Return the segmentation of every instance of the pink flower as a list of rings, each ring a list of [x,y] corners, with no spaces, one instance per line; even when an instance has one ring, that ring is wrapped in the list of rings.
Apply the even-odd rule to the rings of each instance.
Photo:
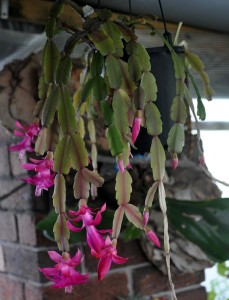
[[[54,282],[54,285],[52,285],[52,288],[65,288],[65,292],[70,293],[71,293],[73,289],[73,285],[76,285],[84,283],[88,280],[89,276],[88,274],[83,275],[75,270],[75,267],[79,265],[82,259],[81,258],[81,253],[79,249],[76,254],[71,258],[69,253],[65,252],[62,253],[62,256],[56,252],[54,251],[48,251],[48,253],[51,259],[57,263],[53,268],[39,268],[40,272],[42,272],[47,279]]]
[[[143,119],[139,117],[135,117],[133,122],[132,129],[132,141],[134,144],[139,134],[142,120]]]
[[[145,232],[147,236],[150,240],[151,241],[159,248],[160,248],[160,242],[157,236],[152,229],[151,229],[147,227],[145,228]]]
[[[54,178],[55,174],[51,172],[53,172],[53,155],[49,152],[46,157],[40,160],[38,160],[30,158],[30,161],[32,161],[32,163],[26,163],[21,165],[22,168],[26,170],[33,170],[38,173],[35,176],[22,179],[24,181],[28,183],[36,186],[35,196],[40,196],[42,192],[43,189],[46,190],[54,185]]]
[[[173,154],[172,161],[172,166],[174,170],[177,168],[178,164],[178,159],[177,154]]]
[[[20,130],[21,131],[15,130],[14,132],[15,136],[21,137],[25,137],[16,145],[13,145],[9,147],[9,150],[12,151],[19,151],[19,160],[21,161],[26,151],[31,152],[35,151],[34,150],[32,146],[32,145],[34,142],[34,137],[37,136],[40,130],[38,124],[34,123],[30,125],[28,125],[24,127],[17,121],[16,122],[16,128],[17,126]]]
[[[86,201],[82,199],[79,202],[79,209],[78,211],[74,211],[70,210],[69,213],[70,215],[76,217],[72,219],[71,218],[67,218],[71,221],[76,222],[82,221],[82,227],[80,228],[74,226],[68,221],[67,220],[67,225],[70,230],[74,232],[78,232],[82,230],[83,228],[87,228],[86,229],[87,242],[90,248],[97,252],[100,252],[104,244],[104,240],[101,234],[102,233],[111,232],[111,230],[98,230],[95,226],[100,224],[100,223],[102,219],[102,215],[101,215],[106,209],[106,204],[104,204],[100,210],[96,213],[92,212],[92,209],[88,207]],[[93,218],[92,214],[96,214],[94,218]]]
[[[148,207],[145,207],[143,214],[143,218],[144,224],[145,225],[144,230],[148,238],[159,248],[160,248],[160,242],[157,236],[154,232],[153,230],[148,227],[147,227],[149,219],[149,212]]]
[[[104,247],[99,253],[92,250],[92,253],[95,257],[100,258],[97,271],[98,273],[98,280],[101,281],[105,276],[108,272],[111,266],[112,261],[113,262],[117,264],[121,264],[125,263],[128,259],[129,258],[124,258],[117,255],[116,244],[117,244],[117,240],[115,239],[111,241],[109,237],[107,237],[105,241]]]

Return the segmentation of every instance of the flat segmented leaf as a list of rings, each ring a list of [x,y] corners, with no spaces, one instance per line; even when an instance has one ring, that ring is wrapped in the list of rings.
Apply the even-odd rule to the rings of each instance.
[[[156,81],[154,75],[150,72],[143,72],[142,78],[141,81],[141,87],[144,89],[145,93],[145,100],[146,102],[155,101],[157,98],[157,88]]]
[[[53,200],[53,204],[56,213],[61,213],[65,212],[66,208],[66,189],[64,176],[62,174],[58,174],[55,176],[54,187]]]
[[[84,168],[83,167],[82,172],[83,176],[92,184],[93,184],[97,187],[101,187],[103,185],[104,181],[104,180],[97,172],[89,170],[90,169]]]
[[[119,170],[116,176],[116,185],[115,183],[116,198],[119,205],[128,203],[130,201],[130,197],[132,192],[132,179],[128,171],[126,170],[125,169],[123,173],[122,174]]]
[[[49,17],[54,18],[60,17],[59,16],[63,10],[64,8],[65,3],[62,1],[56,1],[52,6],[49,13]]]
[[[123,155],[122,153],[124,166],[126,168],[129,163],[129,159],[131,151],[130,150],[130,145],[127,141],[124,145]]]
[[[105,99],[107,95],[107,87],[103,77],[101,76],[95,76],[93,79],[93,94],[95,98],[95,99],[100,101]]]
[[[200,58],[196,54],[189,52],[185,51],[186,57],[188,61],[192,67],[194,69],[198,72],[201,72],[204,68],[205,67],[203,63]]]
[[[134,54],[132,54],[129,56],[128,63],[128,68],[130,79],[134,81],[139,81],[141,78],[142,74],[141,69],[142,71],[142,68],[140,64],[139,57]]]
[[[115,52],[115,49],[114,44],[111,38],[102,30],[97,30],[90,34],[89,35],[90,40],[93,42],[97,50],[104,56],[106,56]]]
[[[79,170],[88,165],[88,153],[86,149],[84,140],[82,139],[78,133],[74,134],[71,134],[71,138],[70,147],[72,162],[73,167],[77,170]]]
[[[69,136],[65,136],[58,144],[56,148],[56,150],[54,154],[54,168],[55,172],[61,173],[64,174],[68,174],[70,170],[71,165],[70,152],[70,138]]]
[[[86,101],[87,97],[89,96],[92,91],[94,80],[94,78],[91,78],[87,80],[82,87],[80,97],[80,101],[82,102]]]
[[[133,48],[133,53],[138,57],[141,68],[141,71],[149,71],[151,70],[151,66],[150,59],[149,55],[144,46],[140,45],[141,44],[136,43],[134,49]]]
[[[44,50],[43,59],[43,66],[45,78],[45,82],[48,84],[49,83],[54,83],[56,78],[56,71],[58,64],[60,56],[60,52],[54,41],[50,39],[48,39],[45,46]]]
[[[204,105],[201,98],[199,97],[197,97],[197,114],[202,121],[205,120],[206,116],[206,113]]]
[[[61,100],[61,91],[59,86],[55,87],[57,88],[54,88],[49,95],[46,100],[44,105],[41,118],[41,122],[42,126],[47,127],[49,127],[52,122],[53,122],[55,113],[56,113],[57,108]]]
[[[135,84],[134,83],[130,78],[128,68],[128,63],[124,62],[124,61],[120,59],[118,60],[119,62],[122,74],[122,79],[123,77],[121,89],[125,91],[128,95],[132,95],[135,88]]]
[[[115,52],[116,56],[122,57],[123,55],[123,50],[124,46],[122,40],[122,35],[120,31],[118,26],[113,22],[111,21],[106,21],[108,22],[104,23],[103,28],[107,34],[109,36],[110,36],[113,41],[115,48]]]
[[[93,168],[95,171],[98,167],[97,159],[98,155],[97,152],[97,148],[95,144],[92,144],[91,149],[91,159]]]
[[[127,111],[128,113],[128,107],[126,103],[126,98],[129,98],[127,94],[123,91],[121,90],[116,90],[113,95],[112,106],[114,113],[114,121],[120,131],[123,135],[127,134],[129,129],[128,125]]]
[[[178,79],[182,79],[182,81],[185,77],[185,70],[184,65],[181,60],[181,59],[175,52],[171,52],[171,55],[173,62],[175,73],[175,77]]]
[[[74,189],[74,197],[77,199],[88,199],[89,195],[90,185],[88,180],[83,176],[82,171],[83,170],[79,170],[76,174],[74,180],[73,191]]]
[[[81,117],[78,118],[77,127],[77,131],[80,135],[81,138],[84,138],[85,136],[85,132],[84,119]]]
[[[114,119],[114,115],[112,114],[114,114],[113,110],[111,106],[107,101],[104,100],[100,102],[100,106],[103,114],[104,121],[107,126],[109,126],[113,123]]]
[[[161,181],[160,180],[158,188],[159,194],[159,202],[161,210],[164,213],[166,213],[167,209],[166,202],[166,196],[163,182]]]
[[[214,90],[210,85],[206,85],[204,88],[204,94],[207,100],[210,101],[211,101],[214,94]]]
[[[47,132],[46,141],[46,145],[47,151],[50,151],[55,152],[56,147],[59,141],[59,125],[57,119],[58,118],[54,118],[54,120],[50,126],[48,127]]]
[[[39,79],[38,90],[38,96],[40,100],[45,100],[47,96],[48,88],[48,84],[46,84],[45,79],[44,73],[42,73]]]
[[[155,104],[151,102],[150,102],[146,104],[144,109],[145,117],[145,122],[148,134],[151,135],[156,136],[162,133],[162,125],[161,116],[159,111]]]
[[[45,152],[47,147],[46,146],[46,142],[47,130],[46,128],[42,128],[40,132],[39,133],[38,137],[35,144],[35,152],[41,155],[43,155]]]
[[[136,109],[139,110],[143,110],[145,102],[145,93],[144,89],[140,86],[138,87],[134,90],[133,99],[135,106]]]
[[[184,132],[184,128],[183,124],[181,124],[175,123],[171,129],[169,133],[167,142],[168,144],[168,151],[171,153],[181,153],[184,145],[184,137],[185,139]]]
[[[99,53],[101,52],[97,52],[93,54],[92,61],[90,67],[90,72],[92,77],[94,77],[101,74],[104,66],[104,57]]]
[[[137,207],[133,205],[128,203],[128,204],[123,205],[125,212],[125,214],[129,222],[133,223],[134,226],[138,228],[143,229],[144,227],[144,221],[142,215]]]
[[[53,229],[55,241],[57,242],[59,250],[62,251],[69,251],[69,242],[68,242],[70,235],[70,231],[67,225],[65,216],[62,214],[60,214],[57,219]]]
[[[49,38],[53,38],[54,34],[55,36],[56,30],[56,18],[49,18],[46,24],[45,29],[46,36]]]
[[[122,140],[122,136],[119,130],[116,125],[114,123],[109,126],[107,136],[109,147],[111,151],[112,156],[116,156],[121,153],[122,153],[123,149],[124,149],[124,145]]]
[[[115,212],[113,221],[112,232],[112,237],[114,238],[118,238],[118,237],[120,233],[122,223],[124,214],[124,210],[123,206],[119,206],[117,210]]]
[[[68,84],[71,78],[72,62],[72,61],[69,55],[64,55],[59,61],[56,73],[56,82],[64,85]]]
[[[152,187],[148,190],[147,195],[145,201],[145,206],[147,207],[151,207],[154,199],[155,194],[158,188],[159,182],[157,181],[153,183]]]
[[[66,87],[61,86],[60,101],[58,108],[58,118],[60,125],[61,129],[65,134],[75,132],[77,127],[76,122],[75,111],[73,107],[72,100]]]
[[[152,141],[150,152],[151,154],[151,167],[153,171],[153,177],[155,181],[162,180],[165,174],[165,161],[166,157],[165,156],[165,152],[160,140],[158,137],[154,137]]]
[[[105,62],[106,70],[106,74],[108,79],[109,85],[112,89],[118,89],[121,87],[122,83],[122,73],[118,59],[111,55],[108,55]]]
[[[93,119],[89,119],[88,122],[88,127],[87,125],[88,129],[89,135],[91,142],[91,143],[95,143],[96,141],[96,136],[95,125]]]
[[[174,122],[184,124],[186,122],[187,116],[187,109],[183,99],[183,97],[177,96],[175,96],[173,100],[173,102],[171,108],[171,115],[170,113],[171,118]]]

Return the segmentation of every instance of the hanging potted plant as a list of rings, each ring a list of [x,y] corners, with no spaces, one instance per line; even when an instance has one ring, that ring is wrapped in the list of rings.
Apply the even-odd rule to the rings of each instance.
[[[20,151],[20,158],[28,151],[42,155],[41,159],[30,158],[30,163],[22,164],[22,168],[35,171],[35,175],[23,180],[36,186],[35,196],[41,195],[42,191],[54,186],[53,205],[58,216],[53,230],[55,239],[61,254],[49,250],[49,256],[56,264],[54,268],[39,269],[48,279],[54,282],[53,288],[65,288],[65,292],[71,292],[74,285],[88,281],[88,274],[81,274],[74,269],[81,262],[82,254],[78,249],[72,258],[69,253],[69,239],[70,233],[78,232],[85,228],[87,241],[93,256],[98,259],[98,279],[102,280],[109,270],[112,262],[118,264],[124,264],[127,259],[119,256],[116,249],[124,215],[133,225],[142,230],[156,246],[160,248],[160,242],[149,223],[149,212],[156,192],[158,189],[160,207],[163,215],[164,229],[164,246],[169,279],[174,296],[176,298],[170,271],[170,252],[166,201],[163,180],[165,173],[165,160],[164,139],[162,144],[160,137],[163,131],[161,118],[160,105],[156,106],[159,88],[156,83],[149,53],[137,40],[135,25],[140,24],[150,28],[153,34],[160,36],[165,46],[161,54],[168,53],[172,60],[169,69],[173,71],[173,77],[175,93],[172,103],[170,115],[172,122],[166,143],[171,154],[174,168],[178,165],[177,155],[181,152],[184,145],[184,126],[187,116],[187,107],[189,107],[197,120],[192,101],[185,82],[187,73],[193,82],[198,95],[198,114],[201,119],[205,118],[204,107],[197,88],[184,62],[175,51],[174,46],[155,29],[150,21],[144,18],[126,17],[119,17],[113,20],[111,11],[102,8],[95,11],[89,6],[81,7],[69,0],[55,2],[51,8],[45,30],[47,38],[43,53],[42,65],[43,69],[39,83],[39,95],[40,99],[35,108],[34,114],[36,118],[33,124],[23,126],[17,121],[16,135],[23,138],[19,145],[11,146],[10,151]],[[96,142],[95,117],[101,118],[106,128],[106,136],[111,155],[116,158],[118,169],[115,186],[116,196],[118,207],[114,214],[113,226],[104,230],[97,229],[106,208],[106,202],[96,213],[88,206],[88,198],[96,196],[97,189],[105,182],[98,172]],[[151,137],[150,151],[153,182],[146,196],[143,214],[137,205],[131,204],[132,179],[129,171],[130,165],[131,149],[135,149],[140,128],[144,128]],[[82,84],[72,98],[68,90],[72,66],[71,54],[79,43],[86,43],[89,49],[85,57],[86,67],[82,77]],[[61,52],[53,40],[58,31],[58,19],[65,6],[69,5],[83,20],[81,29],[66,25],[65,29],[70,35]],[[66,211],[66,188],[65,177],[73,168],[75,172],[73,191],[76,202],[75,210]],[[186,51],[184,55],[205,80],[207,94],[211,94],[208,78],[199,59],[194,55]],[[90,150],[85,146],[85,127],[87,127],[91,144]],[[203,164],[203,154],[199,143],[199,156]]]

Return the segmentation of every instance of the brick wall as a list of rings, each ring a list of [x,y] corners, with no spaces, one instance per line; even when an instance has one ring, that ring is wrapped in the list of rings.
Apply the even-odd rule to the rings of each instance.
[[[82,247],[86,257],[81,267],[83,272],[88,271],[91,275],[91,280],[85,285],[76,287],[71,295],[65,293],[61,290],[50,289],[50,285],[38,270],[38,264],[41,268],[51,264],[46,250],[56,248],[55,244],[44,239],[41,233],[36,230],[36,223],[47,211],[48,204],[45,196],[34,199],[34,192],[32,188],[18,179],[26,175],[19,166],[17,154],[8,152],[8,146],[16,141],[13,135],[6,127],[11,129],[15,121],[12,116],[12,110],[9,114],[7,101],[12,104],[9,95],[16,97],[17,86],[13,91],[9,83],[11,77],[8,68],[0,75],[1,83],[5,85],[1,88],[0,103],[3,109],[3,99],[4,101],[4,113],[1,109],[0,120],[0,168],[0,300],[82,300],[114,300],[118,297],[127,297],[133,295],[138,295],[138,299],[158,299],[165,300],[172,299],[167,277],[163,275],[147,261],[137,241],[133,241],[127,244],[120,242],[118,247],[122,256],[129,257],[127,264],[119,266],[113,265],[109,274],[101,283],[97,283],[96,272],[96,261],[90,257],[88,248],[83,244]],[[205,289],[199,285],[204,279],[204,272],[199,272],[195,274],[181,274],[174,277],[175,284],[179,300],[194,299],[203,300],[207,299]],[[37,73],[38,66],[37,61],[32,55],[31,62],[21,63],[21,72],[18,76],[18,81],[22,83],[28,76],[19,76],[26,69]],[[32,88],[23,90],[26,94],[27,103],[29,108],[34,102]],[[25,95],[21,95],[18,99],[14,99],[14,112],[17,105],[17,116],[20,115],[20,98],[25,99]],[[18,70],[17,67],[11,70]]]

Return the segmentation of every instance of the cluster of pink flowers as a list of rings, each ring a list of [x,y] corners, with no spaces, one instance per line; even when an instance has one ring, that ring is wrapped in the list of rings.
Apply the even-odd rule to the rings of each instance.
[[[87,243],[91,250],[91,254],[95,257],[100,259],[98,266],[98,279],[102,280],[109,270],[111,265],[112,261],[117,264],[122,264],[126,262],[128,258],[123,258],[117,255],[116,245],[117,243],[115,238],[112,242],[108,236],[105,240],[101,234],[111,233],[111,229],[103,230],[99,230],[95,227],[101,223],[102,218],[102,214],[106,209],[106,204],[104,204],[100,210],[96,213],[92,211],[92,209],[88,207],[86,201],[82,199],[79,202],[79,211],[69,211],[69,214],[76,218],[69,218],[67,224],[70,230],[77,232],[81,231],[84,227],[86,229]],[[82,223],[82,227],[80,228],[73,226],[70,222],[79,222],[80,220]],[[93,214],[96,216],[93,219]]]
[[[74,232],[78,232],[84,229],[86,230],[86,235],[87,243],[90,248],[92,256],[99,259],[97,271],[99,281],[103,279],[110,269],[112,262],[116,264],[123,264],[129,259],[117,256],[117,238],[111,239],[112,230],[108,229],[104,230],[100,230],[96,227],[102,222],[102,214],[106,209],[106,203],[99,209],[93,209],[87,206],[87,200],[81,199],[79,202],[79,208],[77,211],[69,210],[69,216],[66,215],[68,228]],[[41,268],[39,269],[47,279],[53,282],[52,288],[65,288],[65,292],[72,293],[73,286],[87,282],[90,274],[82,274],[74,269],[79,266],[83,258],[81,251],[79,250],[72,258],[69,253],[64,251],[61,255],[54,251],[48,251],[50,258],[56,263],[53,268]],[[36,186],[35,195],[40,196],[43,190],[47,190],[54,185],[54,180],[55,174],[54,169],[53,154],[49,151],[46,156],[40,159],[31,158],[29,163],[20,164],[23,169],[36,172],[34,176],[22,179],[23,181]],[[34,148],[35,138],[38,136],[40,129],[37,122],[27,126],[23,126],[17,121],[16,125],[19,130],[15,130],[15,135],[23,139],[16,145],[10,146],[9,151],[19,151],[19,161],[21,161],[26,152],[34,152]],[[159,247],[160,245],[158,238],[152,230],[147,227],[148,221],[148,211],[144,211],[144,229],[149,239]],[[133,131],[133,142],[135,142],[140,129],[141,120],[136,118],[134,122]],[[123,173],[125,169],[124,163],[122,157],[118,157],[117,162],[119,170]],[[81,227],[76,227],[71,223],[78,223],[81,222]],[[125,167],[131,168],[130,163]]]
[[[22,180],[28,183],[36,186],[35,195],[40,197],[42,190],[46,190],[54,185],[54,178],[55,174],[53,170],[53,157],[52,153],[48,153],[45,157],[39,160],[30,158],[31,163],[21,164],[21,167],[26,170],[32,170],[36,172],[36,175],[32,177],[28,177],[23,179]],[[21,161],[26,152],[34,152],[35,137],[37,137],[40,131],[40,127],[36,122],[26,126],[22,126],[17,120],[16,122],[16,126],[19,130],[14,131],[15,136],[22,137],[24,138],[17,144],[9,147],[9,151],[15,151],[19,152],[19,161]]]

